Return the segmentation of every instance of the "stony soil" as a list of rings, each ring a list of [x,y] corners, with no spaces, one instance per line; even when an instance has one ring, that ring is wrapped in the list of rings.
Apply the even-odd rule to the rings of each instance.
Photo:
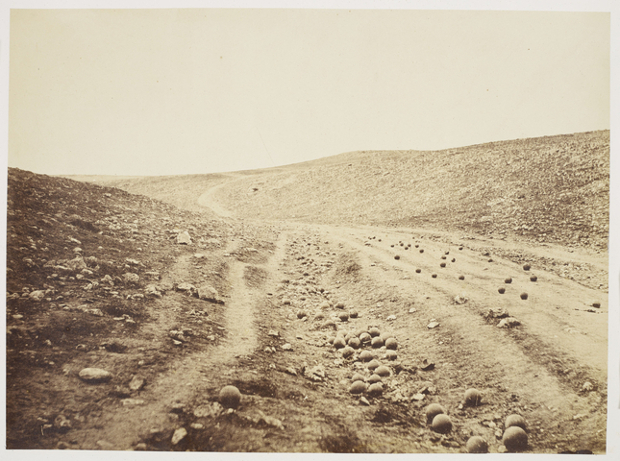
[[[364,226],[353,222],[305,222],[294,219],[246,219],[243,208],[230,207],[236,196],[221,196],[246,182],[248,174],[221,175],[198,186],[187,185],[194,198],[183,207],[109,187],[9,169],[7,236],[7,448],[11,449],[144,450],[266,452],[414,453],[463,452],[470,436],[483,436],[492,452],[505,452],[502,436],[506,417],[514,413],[525,417],[528,440],[525,453],[606,452],[607,376],[607,255],[596,245],[572,245],[506,236],[502,239],[471,229],[422,229],[401,224]],[[345,335],[359,336],[375,327],[395,349],[363,343],[359,348],[334,348]],[[432,430],[423,411],[431,402],[441,403],[453,424],[446,435]],[[218,403],[219,391],[228,384],[241,390],[240,406],[228,409]],[[80,379],[79,372],[91,366],[111,372],[110,380],[93,384]],[[370,392],[370,382],[376,379],[363,357],[369,353],[381,364],[381,391]],[[483,395],[479,406],[466,405],[464,395],[468,388],[476,388]],[[350,392],[354,375],[360,374],[366,391],[357,395]],[[155,180],[140,179],[143,192],[154,189]],[[179,244],[176,237],[187,230],[193,243]],[[282,212],[296,207],[291,198]],[[187,190],[172,198],[180,202]]]

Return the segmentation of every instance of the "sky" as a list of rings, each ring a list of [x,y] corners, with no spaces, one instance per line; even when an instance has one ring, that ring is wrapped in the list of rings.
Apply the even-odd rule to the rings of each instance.
[[[321,9],[118,9],[96,10],[16,8],[10,11],[8,165],[39,173],[66,174],[155,175],[222,172],[283,165],[358,150],[436,150],[501,140],[610,129],[610,14],[606,12],[555,12]]]

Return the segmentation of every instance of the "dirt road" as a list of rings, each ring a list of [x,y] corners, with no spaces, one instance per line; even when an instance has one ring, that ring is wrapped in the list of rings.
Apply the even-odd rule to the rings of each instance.
[[[11,424],[6,427],[11,448],[60,448],[90,450],[150,450],[266,452],[463,452],[470,436],[483,436],[492,452],[502,452],[506,416],[518,414],[525,418],[528,442],[523,452],[546,453],[606,450],[608,293],[599,286],[607,267],[606,256],[594,252],[415,229],[313,225],[296,222],[247,221],[214,199],[213,188],[197,199],[227,220],[218,237],[200,235],[209,251],[165,242],[157,256],[163,296],[146,303],[149,315],[135,327],[110,318],[107,335],[121,340],[88,349],[58,337],[31,355],[54,353],[62,360],[62,372],[52,361],[28,368],[13,362],[7,396]],[[40,324],[32,334],[42,335],[53,318],[62,327],[78,325],[76,310],[51,309],[29,314]],[[430,403],[440,403],[451,420],[452,429],[443,434],[431,429],[423,412]],[[78,380],[79,371],[92,365],[115,372],[111,382],[92,384]],[[217,402],[221,387],[234,384],[242,394],[239,408],[225,409]],[[222,299],[207,302],[196,296],[196,288],[206,280],[216,283]],[[482,396],[479,406],[466,405],[464,393],[474,387]],[[582,273],[573,280],[560,269],[569,263]],[[362,393],[351,392],[355,380],[362,380]],[[59,417],[71,421],[71,427],[56,423]],[[11,322],[23,322],[23,315],[12,314]],[[188,228],[200,229],[198,222],[185,222]],[[21,372],[29,386],[20,389]],[[28,348],[31,341],[25,333],[22,340]]]

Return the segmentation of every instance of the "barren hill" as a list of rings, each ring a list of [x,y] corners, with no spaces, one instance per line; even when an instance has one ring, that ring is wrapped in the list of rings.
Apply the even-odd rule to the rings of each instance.
[[[221,185],[207,197],[230,211],[233,216],[263,220],[292,220],[313,223],[336,224],[355,224],[396,227],[416,227],[441,230],[458,230],[499,238],[511,237],[532,242],[553,243],[606,250],[609,228],[609,131],[592,132],[490,143],[440,151],[371,151],[353,152],[288,166],[222,175],[201,175],[114,180],[110,177],[105,183],[136,193],[144,194],[192,210],[200,209],[201,196],[215,184]]]

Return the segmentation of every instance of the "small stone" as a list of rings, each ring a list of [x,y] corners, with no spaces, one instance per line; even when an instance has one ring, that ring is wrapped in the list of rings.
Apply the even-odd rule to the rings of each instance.
[[[104,440],[100,440],[96,442],[96,445],[103,450],[113,450],[115,449],[115,445],[112,443]]]
[[[98,368],[84,368],[79,373],[79,377],[83,380],[90,383],[99,383],[106,382],[112,379],[112,374],[105,370]]]
[[[440,325],[439,322],[435,321],[431,322],[427,325],[428,330],[429,329],[433,329],[439,326]]]
[[[360,397],[360,403],[366,406],[370,406],[370,402],[364,397],[362,397],[364,396]]]
[[[124,406],[135,406],[144,405],[145,401],[141,399],[126,398],[121,400],[121,404]]]
[[[172,437],[171,442],[172,445],[176,445],[187,436],[187,431],[186,429],[181,427],[181,428],[176,429]]]
[[[184,231],[179,233],[178,232],[176,239],[176,243],[179,244],[191,245],[192,243],[191,237],[189,233],[190,232]]]
[[[279,333],[277,331],[273,330],[269,330],[268,335],[268,336],[275,337],[279,337]]]
[[[140,390],[144,387],[145,383],[145,379],[137,376],[134,376],[130,382],[128,386],[130,390],[135,392]]]
[[[397,319],[396,315],[391,315],[386,318],[387,321],[393,321]]]
[[[282,345],[282,349],[285,351],[292,351],[293,349],[292,345],[289,343],[284,343],[286,344]]]
[[[513,317],[508,317],[501,320],[498,325],[499,328],[513,328],[519,325],[520,325],[520,321]]]
[[[591,392],[594,388],[593,384],[591,382],[587,381],[583,384],[583,385],[581,389],[584,392]]]

